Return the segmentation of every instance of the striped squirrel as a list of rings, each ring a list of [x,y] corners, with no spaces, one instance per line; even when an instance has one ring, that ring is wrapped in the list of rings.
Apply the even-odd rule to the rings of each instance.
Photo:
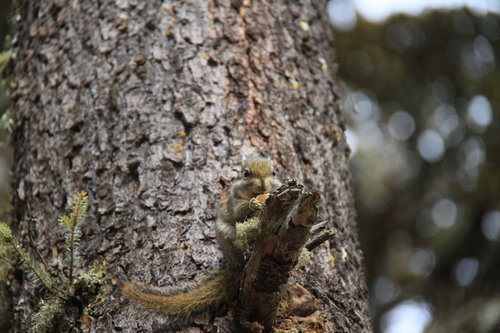
[[[264,205],[257,197],[260,195],[272,192],[281,186],[281,182],[278,180],[271,160],[258,157],[243,159],[241,175],[233,182],[227,195],[221,202],[216,222],[216,232],[217,240],[226,260],[227,268],[210,274],[199,283],[186,285],[179,288],[173,287],[157,287],[145,284],[124,282],[122,291],[124,296],[142,307],[167,314],[169,318],[169,326],[177,328],[189,325],[196,319],[208,319],[212,320],[217,316],[225,315],[238,293],[241,275],[245,263],[244,258],[244,251],[234,245],[236,237],[236,222],[244,222],[250,218],[257,217]]]

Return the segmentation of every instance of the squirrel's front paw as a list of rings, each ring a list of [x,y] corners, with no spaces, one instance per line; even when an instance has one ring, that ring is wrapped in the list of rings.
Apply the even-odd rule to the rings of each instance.
[[[251,200],[250,198],[249,204],[250,208],[254,210],[261,210],[263,207],[265,205],[258,200],[259,199],[253,198]]]

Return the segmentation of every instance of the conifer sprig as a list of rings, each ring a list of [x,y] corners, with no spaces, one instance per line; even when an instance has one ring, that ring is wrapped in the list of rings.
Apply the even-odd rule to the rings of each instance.
[[[31,259],[26,252],[19,243],[13,236],[10,228],[5,222],[0,222],[0,241],[10,245],[18,255],[22,263],[28,267],[30,272],[34,274],[34,279],[38,282],[42,284],[45,288],[53,293],[57,298],[66,299],[65,295],[55,288],[52,280],[50,276],[46,270],[38,265],[33,261]]]
[[[28,278],[38,285],[42,285],[53,295],[49,298],[41,301],[38,311],[32,315],[31,332],[43,332],[50,331],[53,327],[56,317],[66,311],[66,306],[75,307],[70,300],[76,296],[80,299],[81,294],[75,296],[75,289],[82,290],[90,294],[83,297],[85,308],[80,312],[83,316],[88,318],[89,310],[97,304],[105,283],[105,269],[101,266],[97,271],[91,270],[83,270],[79,262],[78,248],[81,234],[80,225],[88,210],[88,197],[86,192],[78,192],[71,203],[71,211],[69,216],[61,216],[58,221],[65,231],[66,244],[65,259],[67,269],[54,270],[49,267],[34,245],[33,237],[29,228],[28,240],[33,247],[40,261],[33,260],[23,248],[6,223],[0,222],[0,242],[12,247],[19,257],[24,266]],[[12,265],[17,264],[8,258],[0,256],[0,260],[4,260]],[[59,288],[62,283],[66,286],[64,291]],[[100,288],[97,292],[95,287]],[[74,326],[75,322],[69,325]]]
[[[31,327],[30,332],[48,332],[52,331],[53,325],[53,321],[54,317],[62,313],[63,309],[61,302],[57,299],[51,299],[47,301],[42,300],[40,306],[39,311],[34,314],[31,319]]]
[[[71,212],[70,216],[61,216],[59,221],[66,230],[66,242],[68,254],[66,261],[68,265],[68,293],[71,293],[70,289],[73,284],[73,277],[74,267],[79,265],[78,247],[81,233],[80,230],[79,225],[87,213],[88,205],[88,197],[86,192],[82,191],[82,192],[77,193],[71,204]]]

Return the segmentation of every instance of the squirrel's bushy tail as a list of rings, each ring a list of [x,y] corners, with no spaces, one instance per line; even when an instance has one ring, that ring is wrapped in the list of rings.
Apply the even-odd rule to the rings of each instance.
[[[145,308],[168,314],[175,323],[179,324],[187,324],[198,318],[205,318],[211,315],[220,315],[227,311],[227,307],[236,296],[239,285],[241,272],[229,270],[222,270],[212,273],[199,283],[175,289],[171,288],[162,288],[141,284],[125,282],[122,291],[124,296],[139,305]]]

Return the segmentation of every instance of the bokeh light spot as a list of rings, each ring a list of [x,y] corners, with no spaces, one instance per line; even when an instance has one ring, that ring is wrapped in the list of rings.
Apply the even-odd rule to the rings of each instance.
[[[459,286],[467,286],[473,281],[477,274],[479,266],[478,260],[474,258],[464,258],[457,263],[454,273],[454,277],[456,282]]]
[[[399,288],[397,287],[392,279],[385,276],[380,276],[382,277],[377,278],[375,282],[373,290],[374,290],[374,296],[376,301],[381,304],[385,304],[394,300],[399,294]]]
[[[413,118],[408,112],[401,111],[396,112],[390,117],[388,127],[389,125],[389,133],[397,140],[401,141],[406,140],[414,133],[415,129],[415,122]]]
[[[358,147],[358,139],[355,133],[349,129],[346,129],[345,134],[347,143],[349,146],[351,150],[351,156],[355,155],[357,151]]]
[[[385,40],[389,47],[390,47],[395,51],[400,53],[406,50],[412,45],[413,41],[413,35],[411,30],[408,24],[402,23],[394,24],[389,26],[386,33]]]
[[[436,257],[433,251],[426,249],[418,248],[413,250],[413,252],[409,260],[409,266],[410,270],[413,274],[417,276],[426,277],[430,275],[435,266],[436,262]]]
[[[479,133],[483,132],[486,127],[491,123],[492,119],[492,108],[490,103],[486,97],[480,95],[472,98],[467,108],[467,121],[470,128],[475,131]]]
[[[368,54],[364,52],[358,51],[350,53],[346,60],[346,69],[352,76],[360,78],[366,78],[373,70],[373,64],[372,60]]]
[[[481,228],[483,235],[487,238],[491,240],[500,240],[500,211],[491,211],[486,213],[483,218],[481,224]]]
[[[433,220],[436,225],[441,228],[449,228],[453,226],[456,220],[458,209],[456,204],[452,200],[448,199],[441,199],[433,206],[431,214]]]
[[[344,31],[348,31],[352,29],[356,24],[357,20],[356,15],[356,11],[351,1],[347,0],[333,0],[328,3],[327,9],[331,21],[334,27],[340,30]]]
[[[355,121],[360,122],[365,121],[369,119],[378,119],[378,107],[375,101],[366,94],[360,91],[356,91],[350,95],[354,105],[355,112],[352,113],[352,117]]]
[[[398,304],[393,309],[383,316],[381,322],[383,333],[422,333],[432,318],[429,305],[424,302],[420,302],[412,300],[408,300]]]
[[[417,146],[419,153],[427,162],[433,163],[439,161],[443,157],[445,150],[444,142],[442,137],[435,131],[431,130],[427,130],[420,134],[418,139]]]
[[[448,104],[441,104],[434,112],[429,119],[429,123],[433,125],[443,137],[445,141],[451,145],[456,144],[456,138],[452,135],[456,132],[460,125],[460,121],[458,117],[457,113],[455,109],[452,105]],[[463,136],[459,135],[459,139]]]
[[[489,41],[483,36],[478,36],[475,40],[473,46],[475,55],[478,59],[479,60],[486,65],[492,65],[495,59],[493,49]]]

